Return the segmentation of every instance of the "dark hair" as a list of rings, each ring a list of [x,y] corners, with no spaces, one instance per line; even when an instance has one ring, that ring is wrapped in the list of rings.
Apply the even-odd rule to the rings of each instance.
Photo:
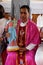
[[[29,11],[27,12],[30,12],[30,9],[28,5],[24,5],[20,7],[20,10],[24,8],[25,8]]]
[[[0,19],[4,17],[4,11],[5,13],[4,8],[1,4],[0,6]]]

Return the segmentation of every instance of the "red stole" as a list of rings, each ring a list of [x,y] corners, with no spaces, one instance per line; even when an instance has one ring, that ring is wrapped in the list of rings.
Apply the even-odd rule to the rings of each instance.
[[[18,35],[18,41],[17,42],[19,47],[20,47],[24,48],[25,46],[25,36],[26,30],[26,26],[23,27],[19,26]],[[18,52],[18,64],[23,65],[25,65],[25,52]]]
[[[25,38],[26,26],[23,27],[19,26],[19,30],[18,37],[18,42],[17,42],[20,47],[25,47]]]

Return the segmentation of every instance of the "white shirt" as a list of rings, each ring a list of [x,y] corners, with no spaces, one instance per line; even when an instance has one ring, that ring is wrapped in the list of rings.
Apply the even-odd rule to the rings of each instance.
[[[41,16],[40,14],[37,19],[37,25],[39,28],[43,27],[43,15]]]
[[[6,20],[7,19],[4,18],[0,19],[0,36],[1,38],[3,31],[4,33],[4,29],[6,24]]]
[[[23,22],[25,23],[21,22],[20,25],[21,26],[23,27],[26,26],[27,22]]]

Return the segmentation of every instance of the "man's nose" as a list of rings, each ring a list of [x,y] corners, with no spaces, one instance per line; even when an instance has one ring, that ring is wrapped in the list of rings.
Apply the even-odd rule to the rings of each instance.
[[[23,16],[26,14],[22,13],[22,17]]]

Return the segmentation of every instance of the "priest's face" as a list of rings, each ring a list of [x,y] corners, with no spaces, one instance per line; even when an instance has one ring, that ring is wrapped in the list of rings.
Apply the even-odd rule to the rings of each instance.
[[[25,8],[21,8],[20,11],[20,18],[22,22],[26,22],[27,21],[29,17],[29,13],[27,9]]]

